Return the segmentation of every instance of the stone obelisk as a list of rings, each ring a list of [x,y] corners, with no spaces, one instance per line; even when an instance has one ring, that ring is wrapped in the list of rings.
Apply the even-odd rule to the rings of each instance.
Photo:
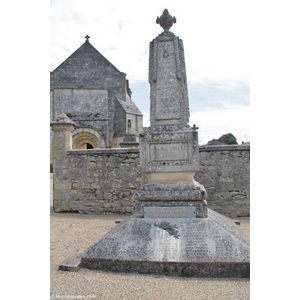
[[[195,171],[199,170],[199,163],[198,134],[195,126],[191,128],[188,124],[189,120],[189,106],[183,42],[169,30],[176,21],[175,17],[172,17],[166,9],[156,21],[164,30],[161,34],[150,43],[149,76],[149,82],[151,86],[150,105],[150,126],[146,132],[140,137],[140,156],[141,164],[148,179],[148,184],[141,189],[136,194],[136,199],[141,201],[150,200],[178,200],[201,201],[206,200],[206,192],[204,187],[194,180]]]
[[[183,45],[181,40],[168,30],[177,21],[165,10],[156,22],[162,26],[164,31],[150,43],[149,81],[151,86],[151,109],[150,114],[151,126],[140,138],[140,161],[149,182],[135,194],[136,200],[133,217],[118,226],[85,250],[81,258],[82,266],[86,268],[124,272],[133,272],[179,276],[212,277],[249,277],[250,271],[250,254],[249,241],[239,230],[233,221],[207,208],[205,188],[193,179],[195,172],[199,169],[198,154],[198,135],[195,126],[191,128],[188,124],[189,115],[188,98]]]

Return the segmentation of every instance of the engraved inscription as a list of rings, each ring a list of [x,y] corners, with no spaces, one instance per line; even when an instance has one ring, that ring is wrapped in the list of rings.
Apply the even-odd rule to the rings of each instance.
[[[157,260],[168,261],[178,261],[180,252],[180,233],[179,235],[177,226],[175,226],[169,223],[157,222],[156,224],[155,222],[155,227],[159,228],[158,232],[157,232],[160,238],[156,240],[154,252],[154,256],[155,256]],[[173,234],[172,236],[172,230],[176,231],[175,232],[175,235],[177,235],[177,239]],[[170,230],[170,232],[167,231]]]
[[[151,224],[144,222],[140,222],[131,228],[131,234],[127,234],[126,237],[126,241],[127,239],[128,246],[125,251],[120,250],[119,252],[123,253],[124,255],[128,255],[132,259],[142,259],[148,255],[148,251],[146,246],[145,245],[149,244],[151,241],[151,237],[150,232],[152,227]]]
[[[195,218],[196,216],[196,208],[193,206],[183,206],[181,207],[144,207],[144,218]]]
[[[161,252],[163,256],[163,260],[165,261],[170,260],[175,260],[175,261],[179,259],[179,247],[178,238],[170,238],[169,242],[165,241],[161,246]]]
[[[187,142],[184,142],[180,143],[172,143],[150,144],[150,155],[151,161],[186,161],[189,159],[188,152],[189,154],[188,148],[188,144]]]
[[[204,222],[195,226],[193,223],[187,224],[186,230],[189,232],[188,236],[187,236],[185,249],[187,258],[192,260],[195,259],[205,260],[209,260],[212,256],[210,249],[209,249],[207,233],[207,227],[206,229],[207,224],[208,223]]]

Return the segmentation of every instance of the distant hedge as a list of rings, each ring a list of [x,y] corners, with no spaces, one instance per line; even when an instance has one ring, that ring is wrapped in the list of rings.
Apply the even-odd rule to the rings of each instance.
[[[236,139],[234,135],[230,133],[226,134],[224,134],[217,140],[225,144],[231,145],[234,144],[238,144]]]

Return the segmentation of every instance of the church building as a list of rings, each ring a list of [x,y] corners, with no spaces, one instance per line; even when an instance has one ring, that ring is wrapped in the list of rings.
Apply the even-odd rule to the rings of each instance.
[[[129,82],[126,78],[126,74],[121,72],[100,53],[89,41],[89,36],[86,36],[86,42],[79,48],[50,74],[50,121],[54,120],[62,114],[64,114],[77,125],[72,135],[72,149],[121,148],[125,143],[123,141],[124,137],[131,137],[129,140],[136,138],[137,142],[130,144],[138,146],[138,136],[143,130],[143,118],[142,114],[131,98],[131,91],[129,87]]]

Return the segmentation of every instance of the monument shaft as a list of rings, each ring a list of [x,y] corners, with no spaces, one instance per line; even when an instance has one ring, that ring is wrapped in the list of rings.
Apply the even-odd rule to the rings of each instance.
[[[151,126],[155,125],[172,124],[187,124],[189,120],[189,108],[184,55],[183,42],[171,32],[165,31],[150,43],[149,76],[149,82],[151,86],[151,98],[150,118]]]
[[[186,71],[184,55],[183,41],[169,31],[171,18],[163,15],[158,22],[167,24],[166,29],[150,43],[149,70],[149,82],[151,86],[150,103],[150,126],[146,132],[140,137],[140,153],[141,163],[150,184],[186,184],[191,185],[187,188],[191,191],[195,186],[202,191],[201,197],[196,200],[204,200],[206,193],[204,187],[199,185],[194,179],[195,171],[199,170],[199,162],[198,135],[196,128],[192,128],[188,125],[189,119],[189,104],[187,86]],[[137,199],[143,200],[141,195],[137,193]],[[192,196],[185,199],[187,200],[196,199]],[[143,193],[147,199],[152,197]],[[164,197],[160,200],[165,200],[168,198]],[[162,185],[159,190],[163,189]]]

